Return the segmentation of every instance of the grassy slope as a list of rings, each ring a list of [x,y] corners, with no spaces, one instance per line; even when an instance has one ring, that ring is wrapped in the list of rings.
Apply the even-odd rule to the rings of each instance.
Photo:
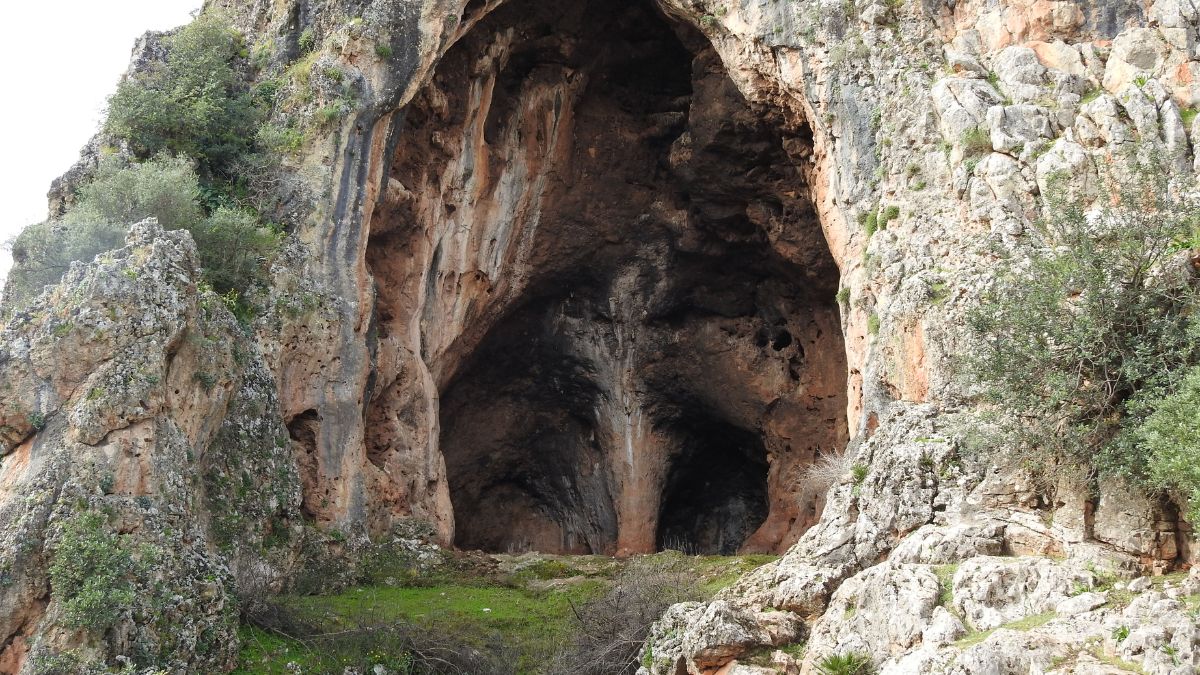
[[[352,588],[338,594],[283,598],[283,604],[324,631],[333,632],[403,620],[436,634],[470,636],[467,640],[483,648],[488,641],[498,641],[517,654],[519,672],[533,674],[569,638],[575,625],[572,604],[579,605],[602,593],[623,565],[610,562],[597,566],[595,558],[574,560],[568,557],[557,557],[522,566],[519,571],[498,578],[463,575],[430,578],[429,585],[388,586],[376,585]],[[286,665],[293,661],[306,673],[341,672],[341,666],[354,665],[352,657],[334,657],[321,648],[245,626],[241,629],[242,651],[238,675],[290,673]],[[702,595],[708,596],[732,583],[743,574],[776,558],[770,556],[706,557],[687,558],[667,552],[657,557],[674,559],[690,573]],[[379,662],[394,668],[402,666],[395,654],[373,654]]]

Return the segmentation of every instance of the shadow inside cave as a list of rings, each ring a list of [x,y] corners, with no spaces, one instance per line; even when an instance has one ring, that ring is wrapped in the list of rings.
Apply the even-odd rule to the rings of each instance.
[[[836,296],[838,274],[812,207],[804,167],[813,141],[806,125],[789,123],[746,102],[704,37],[666,18],[647,0],[563,4],[514,0],[481,20],[446,54],[426,88],[405,110],[390,178],[405,194],[375,216],[367,260],[377,281],[381,340],[404,330],[403,317],[418,313],[423,353],[439,391],[440,437],[459,547],[492,551],[623,554],[679,547],[698,554],[782,550],[814,520],[821,494],[801,504],[803,470],[818,454],[844,445],[846,360]],[[383,468],[396,434],[380,423],[368,425],[368,450]],[[381,400],[371,405],[403,421],[404,402]]]

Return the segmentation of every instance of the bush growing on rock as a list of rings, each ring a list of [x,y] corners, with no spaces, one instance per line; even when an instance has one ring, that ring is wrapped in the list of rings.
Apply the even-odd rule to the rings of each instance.
[[[232,207],[221,207],[191,231],[196,241],[206,279],[218,292],[225,293],[242,290],[261,279],[266,259],[272,255],[279,243],[279,234],[260,225],[255,215],[243,209]]]
[[[102,514],[91,512],[74,515],[64,526],[62,535],[55,550],[49,570],[53,596],[61,602],[68,625],[89,630],[101,635],[117,621],[123,608],[133,602],[133,593],[126,576],[134,566],[130,555],[122,549],[118,537],[106,529]]]
[[[71,262],[89,260],[100,252],[119,247],[124,239],[126,227],[103,224],[69,227],[62,223],[44,222],[28,226],[8,244],[15,263],[6,281],[4,292],[4,303],[6,308],[16,307],[38,294],[45,286],[57,283],[67,271]]]
[[[16,237],[11,246],[15,264],[6,287],[6,305],[11,306],[37,294],[44,286],[57,283],[73,261],[89,261],[101,252],[121,247],[129,225],[149,217],[156,217],[168,229],[193,228],[203,217],[198,205],[199,183],[191,164],[186,160],[162,156],[141,164],[129,165],[115,157],[107,158],[100,163],[91,182],[80,189],[74,205],[60,222],[45,222],[29,226]]]
[[[1159,485],[1195,484],[1195,472],[1186,470],[1185,462],[1198,460],[1196,426],[1174,424],[1175,415],[1193,400],[1191,392],[1180,388],[1179,374],[1200,360],[1200,326],[1194,317],[1199,305],[1194,271],[1187,250],[1195,245],[1200,205],[1158,160],[1130,158],[1125,169],[1111,169],[1104,180],[1108,191],[1088,213],[1058,184],[1046,197],[1046,216],[1035,230],[1032,250],[1002,259],[998,278],[969,319],[982,349],[969,360],[969,372],[986,383],[985,397],[997,408],[1005,442],[1019,461],[1043,471],[1050,468],[1115,473],[1141,479],[1153,476]]]
[[[126,227],[147,217],[156,217],[166,229],[189,229],[196,240],[210,285],[233,299],[258,282],[279,235],[264,225],[258,211],[278,202],[271,197],[278,187],[280,153],[295,151],[303,141],[303,132],[288,125],[265,123],[276,92],[268,86],[252,90],[237,65],[243,56],[242,37],[217,14],[209,12],[162,40],[166,60],[144,64],[123,80],[110,100],[104,131],[110,141],[122,141],[140,162],[114,157],[104,158],[78,191],[74,204],[60,221],[32,225],[10,243],[15,264],[6,287],[4,306],[9,310],[59,280],[72,261],[88,261],[101,252],[122,246]]]
[[[15,265],[6,287],[5,305],[12,307],[39,293],[44,286],[57,283],[73,261],[89,261],[102,252],[121,247],[130,224],[154,217],[167,229],[188,229],[195,239],[207,280],[218,292],[242,291],[261,280],[265,262],[278,246],[278,234],[260,224],[256,215],[242,207],[220,206],[206,218],[200,205],[201,183],[189,159],[162,155],[146,162],[128,164],[114,157],[102,161],[92,181],[80,189],[75,204],[60,221],[35,224],[25,229],[11,244]]]
[[[817,665],[817,672],[821,675],[871,675],[875,672],[871,659],[865,655],[854,651],[842,654],[832,655],[824,658]]]
[[[115,157],[107,158],[101,162],[91,182],[80,188],[75,205],[63,217],[63,223],[71,226],[85,227],[101,224],[126,226],[151,217],[157,218],[164,229],[192,229],[203,217],[198,201],[200,194],[200,183],[191,162],[184,158],[162,155],[146,162],[130,164]]]
[[[1159,487],[1180,489],[1189,500],[1189,519],[1194,523],[1200,523],[1200,366],[1193,366],[1182,379],[1172,392],[1162,395],[1151,395],[1144,397],[1135,403],[1152,410],[1141,424],[1134,428],[1131,434],[1137,446],[1143,448],[1148,458],[1148,468],[1151,479]]]
[[[196,158],[205,176],[227,173],[233,161],[251,150],[256,130],[263,120],[263,111],[232,64],[242,48],[240,35],[214,14],[207,12],[163,41],[169,53],[166,61],[123,80],[109,102],[105,131],[114,137],[126,140],[140,157],[149,157],[164,151]]]

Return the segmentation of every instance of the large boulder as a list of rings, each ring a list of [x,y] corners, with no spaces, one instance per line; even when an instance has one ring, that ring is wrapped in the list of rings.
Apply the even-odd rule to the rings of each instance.
[[[54,663],[115,664],[119,656],[135,666],[157,666],[176,672],[218,672],[232,667],[236,654],[237,582],[226,555],[265,559],[264,540],[298,520],[299,490],[294,463],[285,445],[273,383],[253,345],[215,294],[201,292],[194,244],[187,232],[165,232],[152,219],[132,227],[125,248],[99,255],[92,264],[74,264],[62,281],[12,318],[0,338],[0,377],[8,388],[3,402],[4,452],[0,472],[0,672],[34,673]]]

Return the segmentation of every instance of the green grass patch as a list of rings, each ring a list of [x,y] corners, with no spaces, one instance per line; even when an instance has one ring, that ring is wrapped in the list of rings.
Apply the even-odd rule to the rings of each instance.
[[[959,568],[958,564],[937,565],[933,570],[938,579],[940,591],[939,590],[938,605],[950,609],[953,607],[953,579]]]
[[[712,595],[731,586],[743,576],[757,568],[779,559],[779,556],[762,554],[752,554],[733,557],[725,556],[704,556],[696,558],[696,562],[692,569],[700,579],[700,589],[706,595]]]
[[[1161,590],[1169,583],[1173,586],[1180,586],[1188,577],[1190,572],[1184,571],[1179,571],[1151,578],[1152,587],[1157,590]]]
[[[598,595],[604,587],[603,582],[588,581],[541,591],[506,586],[438,585],[416,588],[377,586],[355,588],[335,595],[288,598],[283,602],[301,617],[330,633],[403,621],[436,634],[455,636],[471,646],[483,649],[501,639],[518,655],[518,670],[523,673],[533,673],[570,637],[573,624],[572,603],[579,605]],[[305,672],[322,672],[330,666],[330,654],[319,648],[310,648],[300,642],[244,626],[242,632],[243,646],[238,673],[287,673],[286,664],[291,661],[301,665]],[[403,659],[405,654],[371,654],[381,663]]]
[[[1018,631],[1022,632],[1031,630],[1049,622],[1057,617],[1055,611],[1042,614],[1034,615],[1007,623],[997,628],[983,631],[976,631],[969,634],[954,643],[956,647],[964,649],[983,642],[995,632],[1002,629]]]
[[[310,672],[317,661],[312,652],[301,643],[254,627],[242,625],[239,629],[239,639],[242,646],[237,669],[233,670],[233,675],[291,675],[294,671],[288,669],[287,664],[294,663],[300,666],[303,672]]]
[[[578,623],[573,609],[605,594],[628,565],[649,562],[676,567],[706,598],[731,585],[750,571],[779,558],[771,555],[721,556],[687,556],[673,551],[653,555],[654,561],[619,561],[591,556],[560,556],[518,561],[510,573],[501,572],[448,559],[434,569],[414,574],[404,559],[388,566],[381,559],[370,576],[375,583],[328,595],[289,596],[279,599],[289,614],[323,634],[349,633],[368,627],[404,624],[430,635],[444,636],[485,653],[502,643],[519,673],[541,673],[559,648],[573,641]],[[248,626],[240,628],[242,649],[237,673],[286,674],[289,661],[301,667],[304,672],[341,672],[346,667],[361,668],[367,659],[403,673],[408,655],[388,643],[357,652],[343,644],[333,648],[319,636],[298,640]]]
[[[541,631],[552,627],[554,620],[567,618],[571,602],[582,602],[593,596],[600,587],[596,582],[561,587],[553,592],[537,592],[519,588],[499,586],[440,585],[417,588],[377,587],[358,588],[333,596],[313,596],[294,599],[294,605],[302,614],[319,621],[342,625],[354,622],[379,623],[403,619],[419,623],[446,624],[449,628],[472,624],[480,628],[510,629],[514,633],[525,634],[532,630]]]

